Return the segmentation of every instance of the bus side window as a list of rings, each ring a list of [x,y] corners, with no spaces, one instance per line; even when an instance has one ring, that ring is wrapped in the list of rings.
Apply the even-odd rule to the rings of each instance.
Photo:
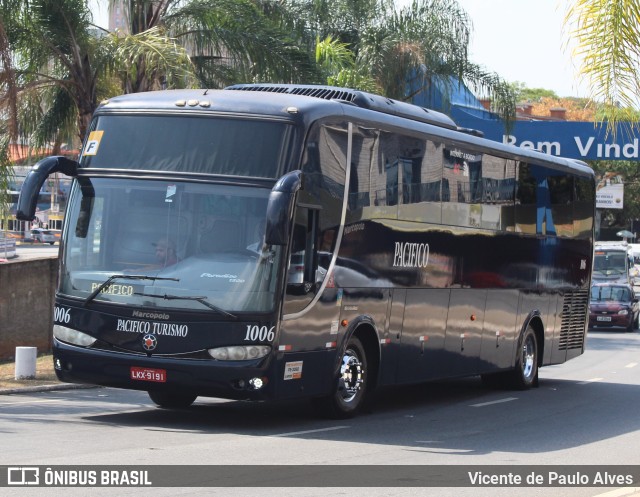
[[[299,204],[297,208],[293,231],[291,251],[287,281],[287,293],[298,295],[305,295],[313,292],[317,285],[322,279],[318,282],[318,249],[316,244],[318,229],[318,215],[319,209],[315,206]]]

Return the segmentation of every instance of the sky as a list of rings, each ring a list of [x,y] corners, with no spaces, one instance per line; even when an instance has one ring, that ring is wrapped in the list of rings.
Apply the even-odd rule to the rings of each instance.
[[[567,0],[457,0],[462,8],[469,14],[473,26],[470,49],[471,61],[496,74],[508,82],[522,82],[527,88],[541,88],[552,90],[560,97],[574,96],[587,97],[586,85],[579,85],[577,74],[577,61],[572,59],[571,48],[566,48],[567,38],[563,33],[563,21]],[[93,7],[94,21],[103,27],[107,26],[107,0],[89,0]],[[396,0],[399,5],[409,4],[412,0]]]
[[[579,61],[572,59],[571,52],[571,45],[566,46],[568,39],[563,30],[563,22],[567,0],[457,0],[471,18],[473,26],[470,49],[470,60],[495,73],[508,82],[521,81],[529,88],[542,88],[552,90],[560,97],[574,96],[587,97],[586,85],[579,85],[578,69]]]

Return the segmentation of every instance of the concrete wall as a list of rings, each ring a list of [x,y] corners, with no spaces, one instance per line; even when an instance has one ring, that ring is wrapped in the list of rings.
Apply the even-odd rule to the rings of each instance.
[[[36,346],[39,353],[51,350],[53,318],[54,295],[57,283],[58,267],[58,261],[56,257],[20,261],[14,259],[4,263],[0,263],[0,360],[4,360],[14,358],[16,346]]]

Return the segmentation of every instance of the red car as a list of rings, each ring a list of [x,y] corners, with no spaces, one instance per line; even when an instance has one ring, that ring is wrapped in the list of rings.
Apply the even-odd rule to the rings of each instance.
[[[592,286],[591,291],[589,309],[589,329],[599,330],[600,329],[624,329],[630,332],[638,328],[638,319],[640,312],[640,306],[632,286],[623,284],[599,283]]]

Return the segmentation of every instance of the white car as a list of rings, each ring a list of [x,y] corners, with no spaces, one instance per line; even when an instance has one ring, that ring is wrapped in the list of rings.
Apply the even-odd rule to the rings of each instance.
[[[51,231],[47,229],[40,228],[36,228],[31,230],[31,237],[34,242],[47,243],[53,245],[57,240],[55,234]]]

